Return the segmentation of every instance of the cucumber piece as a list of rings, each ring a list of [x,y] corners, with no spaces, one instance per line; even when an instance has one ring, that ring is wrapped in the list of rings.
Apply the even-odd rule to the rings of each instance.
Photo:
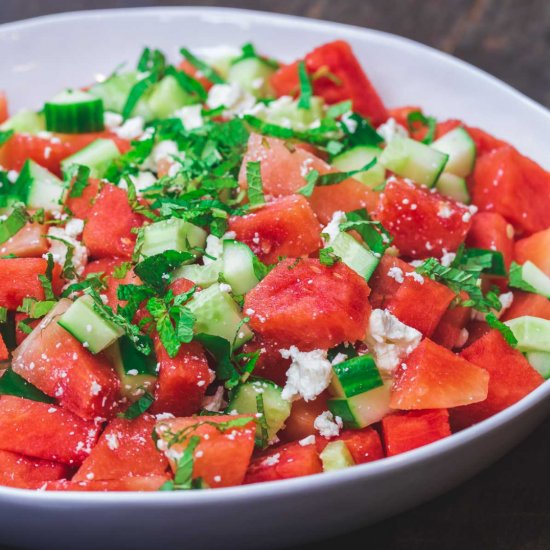
[[[184,265],[176,269],[172,274],[172,279],[184,278],[191,281],[202,288],[206,288],[217,282],[218,282],[223,266],[222,260],[218,260],[209,264],[203,265],[194,264],[188,265]]]
[[[432,143],[431,147],[443,153],[447,154],[449,158],[445,167],[445,171],[460,177],[465,178],[472,172],[476,157],[476,148],[475,143],[465,129],[461,127],[457,127]]]
[[[237,295],[244,295],[260,282],[254,271],[254,254],[250,248],[245,244],[234,240],[223,240],[223,252],[222,256],[223,268],[222,270],[223,278],[232,288],[233,292]]]
[[[335,254],[349,267],[367,280],[369,279],[377,267],[380,260],[371,250],[361,244],[351,235],[341,231],[332,241],[330,244]]]
[[[62,205],[67,189],[64,184],[63,181],[43,167],[29,159],[25,163],[14,185],[14,189],[23,202],[31,209],[43,209],[49,212],[55,212],[62,210]]]
[[[532,286],[537,293],[550,299],[550,278],[531,261],[527,261],[521,265],[521,279]]]
[[[531,316],[523,316],[504,322],[512,331],[518,342],[517,347],[521,352],[538,351],[550,352],[550,320],[540,318]]]
[[[269,64],[256,57],[250,57],[238,61],[230,66],[227,78],[228,82],[236,84],[241,88],[252,95],[259,98],[273,96],[274,94],[270,84],[270,77],[277,70]]]
[[[531,351],[526,353],[526,357],[528,361],[534,369],[538,371],[541,376],[546,379],[550,379],[550,352]]]
[[[409,138],[405,138],[395,135],[379,157],[379,162],[397,175],[402,177],[411,179],[417,183],[432,188],[443,171],[449,158],[447,154],[438,151],[429,146]]]
[[[284,428],[284,424],[291,412],[291,403],[281,397],[282,388],[269,380],[259,379],[255,379],[238,386],[232,396],[228,406],[229,411],[235,410],[239,414],[254,414],[258,413],[256,397],[260,394],[263,400],[263,405],[268,434],[269,441],[273,441],[280,430]]]
[[[182,89],[175,77],[168,75],[152,88],[152,91],[148,100],[148,106],[154,118],[166,118],[173,114],[178,109],[193,102],[193,97]]]
[[[365,355],[357,356],[332,366],[333,375],[329,391],[334,397],[350,398],[372,390],[383,385],[383,381],[373,358],[369,353]]]
[[[240,308],[227,292],[222,290],[219,284],[215,284],[206,289],[194,294],[192,298],[186,305],[194,315],[196,319],[193,331],[198,334],[203,333],[224,338],[236,349],[252,338],[253,334],[247,325],[243,321]]]
[[[113,344],[123,333],[122,329],[110,321],[101,316],[95,309],[93,298],[87,295],[83,295],[74,302],[71,305],[59,319],[58,323],[66,330],[86,347],[91,353],[96,354]]]
[[[103,119],[104,115],[102,99],[96,97],[86,92],[78,90],[67,90],[55,96],[52,100],[45,103],[44,110],[47,131],[73,134],[74,133],[96,132],[104,129],[104,124]]]
[[[62,172],[66,172],[72,165],[83,165],[90,168],[90,177],[99,179],[102,178],[113,161],[121,155],[115,143],[109,139],[97,139],[79,151],[63,160],[61,163]]]
[[[175,250],[180,252],[187,251],[192,251],[195,247],[203,249],[206,242],[206,232],[201,228],[197,226],[178,218],[171,218],[169,219],[156,222],[144,227],[143,232],[143,238],[140,250],[140,254],[144,257],[154,256],[168,250]]]
[[[334,157],[331,164],[340,171],[347,172],[359,169],[371,162],[374,158],[378,159],[382,153],[382,149],[378,147],[362,145],[363,146],[356,146]],[[367,171],[353,175],[353,178],[373,188],[381,185],[385,180],[385,168],[381,163],[377,162],[377,164]]]
[[[339,470],[355,465],[353,458],[345,442],[341,440],[337,440],[328,443],[324,449],[320,454],[324,472]]]
[[[468,189],[466,180],[463,178],[447,172],[443,172],[440,176],[436,183],[436,188],[439,193],[443,195],[451,198],[464,204],[470,204],[471,198]]]
[[[302,130],[308,128],[314,123],[324,117],[324,99],[315,96],[310,99],[310,109],[303,109],[298,107],[298,101],[288,96],[284,96],[264,106],[260,106],[254,114],[259,118],[269,123],[281,126],[289,127],[295,130]]]
[[[137,351],[135,347],[127,336],[123,335],[115,342],[107,348],[104,352],[115,369],[120,380],[120,386],[122,395],[131,401],[137,400],[141,395],[155,384],[157,380],[156,371],[156,363],[153,355],[146,356]]]
[[[349,398],[333,398],[328,400],[328,407],[334,416],[339,416],[343,421],[345,428],[363,428],[379,421],[391,411],[389,405],[390,399],[391,381],[385,381],[383,385],[374,389],[359,394]]]
[[[2,124],[0,126],[1,131],[13,130],[16,132],[34,134],[45,130],[45,122],[44,115],[30,110],[22,110],[11,117]]]

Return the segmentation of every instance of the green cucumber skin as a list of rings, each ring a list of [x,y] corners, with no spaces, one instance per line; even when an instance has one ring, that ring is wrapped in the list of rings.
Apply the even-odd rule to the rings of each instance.
[[[346,398],[350,398],[383,385],[383,381],[377,368],[373,357],[369,355],[363,355],[348,360],[333,366],[333,372],[338,380]]]
[[[97,139],[79,151],[63,160],[61,163],[62,170],[65,171],[72,165],[77,164],[88,166],[90,169],[90,177],[97,178],[102,178],[113,161],[121,155],[116,145],[112,140],[106,139]]]
[[[518,342],[517,347],[520,351],[527,352],[533,351],[550,352],[550,320],[540,318],[531,316],[523,316],[504,322],[512,331]]]
[[[85,133],[102,131],[104,128],[104,115],[103,100],[85,92],[77,91],[73,93],[68,91],[60,94],[50,101],[45,103],[44,110],[47,131],[71,134]]]

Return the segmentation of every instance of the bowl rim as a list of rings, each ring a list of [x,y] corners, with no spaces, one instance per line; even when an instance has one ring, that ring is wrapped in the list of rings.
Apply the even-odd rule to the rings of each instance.
[[[524,414],[550,396],[550,384],[546,381],[518,402],[488,419],[448,437],[402,454],[359,465],[339,471],[329,472],[304,477],[217,489],[212,491],[134,492],[98,492],[41,491],[0,486],[0,499],[25,504],[43,504],[50,501],[58,504],[75,502],[96,507],[114,504],[135,507],[153,504],[169,506],[178,505],[202,505],[260,497],[273,497],[288,496],[295,492],[308,492],[323,491],[367,477],[390,474],[403,468],[412,467],[431,457],[447,453],[484,437],[495,429]],[[455,67],[504,90],[516,100],[521,102],[547,119],[550,126],[550,110],[491,74],[451,55],[405,37],[383,31],[323,20],[314,20],[306,17],[238,8],[207,6],[158,6],[74,11],[47,15],[6,23],[0,25],[0,42],[3,35],[60,22],[66,23],[122,16],[168,16],[174,14],[192,17],[197,16],[206,20],[220,16],[224,18],[223,24],[243,24],[243,18],[251,22],[255,20],[276,26],[312,29],[332,32],[336,30],[349,37],[370,35],[383,43],[395,45],[400,44]]]

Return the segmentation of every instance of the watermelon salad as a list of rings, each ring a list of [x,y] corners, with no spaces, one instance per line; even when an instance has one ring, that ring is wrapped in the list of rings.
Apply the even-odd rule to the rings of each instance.
[[[38,110],[8,113],[8,98],[0,94],[0,485],[27,489],[71,491],[164,491],[209,489],[298,477],[345,468],[410,451],[467,428],[518,402],[550,376],[550,173],[509,144],[458,119],[437,120],[416,106],[390,108],[375,90],[347,42],[334,41],[287,65],[258,53],[252,44],[182,52],[174,66],[160,50],[145,48],[135,67],[125,65],[90,85],[61,91]]]

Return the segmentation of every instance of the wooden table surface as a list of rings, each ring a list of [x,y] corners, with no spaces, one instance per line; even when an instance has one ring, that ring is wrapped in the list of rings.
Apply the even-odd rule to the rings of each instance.
[[[405,36],[453,54],[495,75],[550,108],[550,2],[546,0],[335,0],[235,0],[231,1],[105,0],[0,0],[0,23],[51,13],[81,9],[160,5],[221,5],[287,13],[375,28]],[[550,418],[512,452],[478,476],[442,497],[408,512],[357,532],[324,543],[307,546],[300,550],[313,550],[323,547],[401,550],[463,550],[516,549],[527,550],[550,549]]]

